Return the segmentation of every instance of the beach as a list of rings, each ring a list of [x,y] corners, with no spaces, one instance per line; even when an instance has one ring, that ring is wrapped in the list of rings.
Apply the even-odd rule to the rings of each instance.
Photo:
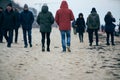
[[[115,37],[115,46],[107,46],[106,43],[106,37],[105,33],[99,32],[99,46],[95,46],[95,41],[94,39],[93,46],[89,46],[88,37],[88,35],[86,31],[84,34],[84,42],[80,43],[78,36],[73,34],[73,31],[71,31],[71,52],[66,52],[64,53],[62,52],[61,39],[59,28],[53,27],[51,34],[51,39],[50,52],[44,51],[46,52],[42,52],[41,43],[41,35],[39,31],[39,28],[33,28],[32,31],[32,39],[33,47],[24,48],[23,35],[21,27],[19,30],[18,42],[16,45],[13,41],[13,43],[10,49],[9,47],[8,49],[6,41],[4,39],[4,43],[0,43],[0,80],[120,80],[120,37]]]

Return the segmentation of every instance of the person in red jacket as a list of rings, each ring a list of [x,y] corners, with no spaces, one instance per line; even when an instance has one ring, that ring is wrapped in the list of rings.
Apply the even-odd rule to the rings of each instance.
[[[72,10],[71,11],[68,7],[68,3],[64,0],[65,1],[62,1],[59,11],[58,9],[56,13],[55,19],[59,27],[59,28],[61,35],[61,40],[62,44],[63,52],[66,52],[66,43],[67,41],[67,46],[68,52],[71,52],[70,48],[71,36],[71,21],[74,20],[74,16]],[[67,36],[67,40],[66,38]]]

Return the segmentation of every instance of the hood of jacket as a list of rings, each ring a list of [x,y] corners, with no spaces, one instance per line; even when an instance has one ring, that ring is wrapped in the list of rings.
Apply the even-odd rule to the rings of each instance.
[[[68,3],[66,1],[62,1],[60,8],[68,8]]]
[[[43,13],[47,13],[48,11],[48,7],[49,6],[46,5],[42,6],[42,11]]]

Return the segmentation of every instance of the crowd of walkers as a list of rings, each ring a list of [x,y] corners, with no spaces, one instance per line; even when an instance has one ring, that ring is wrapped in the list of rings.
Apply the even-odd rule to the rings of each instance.
[[[91,13],[88,15],[87,20],[86,22],[85,22],[83,13],[79,13],[78,17],[76,20],[73,13],[71,9],[70,10],[67,1],[63,0],[61,4],[60,9],[59,8],[56,12],[55,18],[54,19],[53,15],[49,10],[49,8],[46,3],[42,6],[41,10],[38,15],[37,18],[36,22],[39,24],[40,28],[41,37],[42,49],[43,53],[45,50],[45,39],[47,39],[47,45],[46,49],[49,53],[50,49],[50,36],[52,28],[53,27],[51,27],[55,20],[59,28],[61,36],[61,42],[63,50],[61,51],[66,52],[66,50],[69,52],[71,52],[70,46],[71,44],[71,21],[73,21],[72,24],[74,34],[78,33],[79,35],[80,42],[84,42],[84,32],[86,31],[88,32],[89,46],[92,46],[93,42],[93,35],[95,32],[96,42],[96,46],[99,46],[99,37],[98,33],[100,26],[100,20],[99,15],[96,10],[96,8],[92,8]],[[29,43],[30,48],[31,46],[32,48],[32,34],[31,36],[32,30],[32,25],[34,21],[34,17],[33,14],[29,9],[27,4],[24,5],[24,9],[20,14],[17,8],[13,8],[11,3],[10,2],[7,6],[5,12],[1,6],[0,9],[0,43],[4,42],[3,41],[3,37],[5,37],[7,43],[7,47],[11,47],[11,45],[13,42],[14,41],[16,44],[18,41],[18,32],[20,25],[22,26],[24,43],[24,48],[27,48]],[[115,24],[114,25],[115,19],[110,11],[108,11],[104,18],[105,24],[106,40],[106,45],[110,45],[110,41],[109,38],[111,35],[111,45],[115,45],[114,40]],[[13,40],[13,33],[15,30],[15,39]]]

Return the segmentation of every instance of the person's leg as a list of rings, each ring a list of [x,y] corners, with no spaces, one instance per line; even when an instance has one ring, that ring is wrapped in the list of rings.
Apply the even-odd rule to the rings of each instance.
[[[17,43],[18,39],[18,28],[16,28],[15,31],[15,43]]]
[[[71,31],[69,29],[67,32],[66,30],[67,42],[67,48],[69,52],[71,52],[70,48],[71,42]]]
[[[66,50],[66,46],[65,35],[65,31],[61,30],[60,33],[61,31],[61,40],[63,51],[64,53]]]
[[[42,47],[42,51],[45,51],[45,44],[44,46],[45,42],[45,32],[41,32],[42,40],[41,38]]]
[[[93,38],[93,30],[89,29],[88,34],[89,40],[89,44],[90,42],[89,46],[92,46]]]
[[[109,32],[106,32],[107,38],[106,39],[106,43],[107,41],[106,45],[110,45],[109,40]]]
[[[112,32],[111,35],[111,41],[112,45],[116,45],[114,43],[114,32]]]
[[[27,43],[27,35],[26,37],[27,33],[26,34],[27,30],[23,29],[23,34],[24,44],[25,46],[23,47],[27,48],[28,44]]]
[[[96,46],[100,45],[98,44],[99,40],[98,35],[98,30],[95,30],[96,42]]]
[[[50,51],[50,32],[47,32],[47,51]]]
[[[9,34],[7,35],[9,35],[8,40],[7,47],[11,47],[12,40],[13,36],[13,30],[8,30]]]
[[[3,41],[3,35],[1,27],[0,29],[0,43],[4,42]]]
[[[3,35],[5,38],[7,43],[8,41],[7,30],[5,28],[3,31]]]
[[[32,47],[32,30],[28,30],[28,38],[30,47]]]

